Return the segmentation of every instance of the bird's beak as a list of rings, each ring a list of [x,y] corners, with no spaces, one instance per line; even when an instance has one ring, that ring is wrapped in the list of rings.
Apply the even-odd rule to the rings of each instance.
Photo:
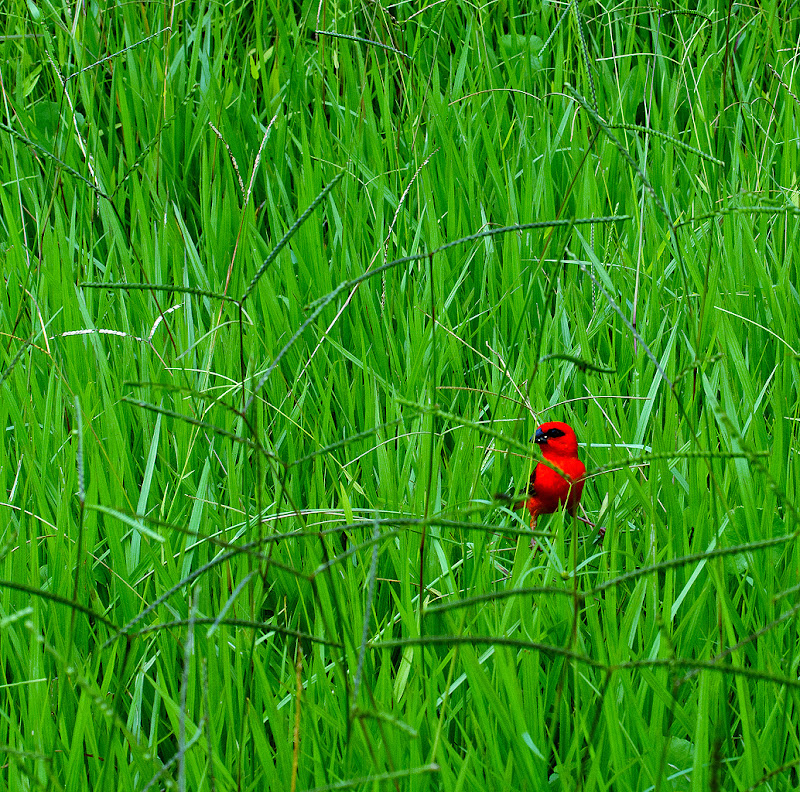
[[[538,444],[547,444],[547,438],[544,432],[539,428],[536,431],[534,436],[530,438],[530,442],[534,442]]]

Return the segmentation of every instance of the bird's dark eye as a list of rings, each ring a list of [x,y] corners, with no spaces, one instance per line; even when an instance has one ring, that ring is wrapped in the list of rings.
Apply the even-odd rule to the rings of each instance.
[[[549,438],[559,438],[565,436],[565,432],[557,428],[552,428],[546,433]]]

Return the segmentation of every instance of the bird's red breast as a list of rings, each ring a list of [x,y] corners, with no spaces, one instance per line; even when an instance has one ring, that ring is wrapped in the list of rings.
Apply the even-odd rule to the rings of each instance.
[[[538,428],[533,439],[540,447],[544,458],[558,468],[565,476],[542,463],[538,463],[530,477],[527,499],[518,505],[525,505],[530,512],[533,520],[540,514],[553,513],[565,504],[569,513],[574,516],[581,497],[584,485],[585,466],[578,456],[577,436],[570,426],[562,422],[547,422]]]

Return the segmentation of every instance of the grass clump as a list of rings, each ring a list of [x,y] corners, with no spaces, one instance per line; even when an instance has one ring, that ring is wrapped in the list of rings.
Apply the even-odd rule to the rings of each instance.
[[[288,4],[72,7],[9,0],[0,31],[2,300],[0,614],[2,789],[522,789],[621,790],[792,789],[798,782],[797,648],[798,180],[797,18],[790,7],[705,5],[692,12],[648,7],[439,3],[424,7]],[[532,554],[525,521],[492,501],[492,492],[521,487],[534,460],[527,439],[540,421],[559,419],[575,427],[590,474],[582,505],[606,538],[558,513],[540,521],[542,552]]]

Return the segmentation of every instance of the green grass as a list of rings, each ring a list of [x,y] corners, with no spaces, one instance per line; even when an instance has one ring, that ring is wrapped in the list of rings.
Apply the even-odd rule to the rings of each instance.
[[[0,304],[0,514],[0,789],[101,789],[792,790],[800,781],[798,479],[800,87],[795,76],[800,18],[796,4],[701,5],[696,13],[636,5],[411,4],[52,4],[7,0],[0,24],[0,246],[4,287]],[[543,552],[531,554],[526,520],[493,503],[492,493],[522,486],[534,460],[526,439],[542,420],[566,420],[576,429],[591,476],[582,499],[586,516],[608,530],[601,546],[588,526],[557,513],[541,520]]]

